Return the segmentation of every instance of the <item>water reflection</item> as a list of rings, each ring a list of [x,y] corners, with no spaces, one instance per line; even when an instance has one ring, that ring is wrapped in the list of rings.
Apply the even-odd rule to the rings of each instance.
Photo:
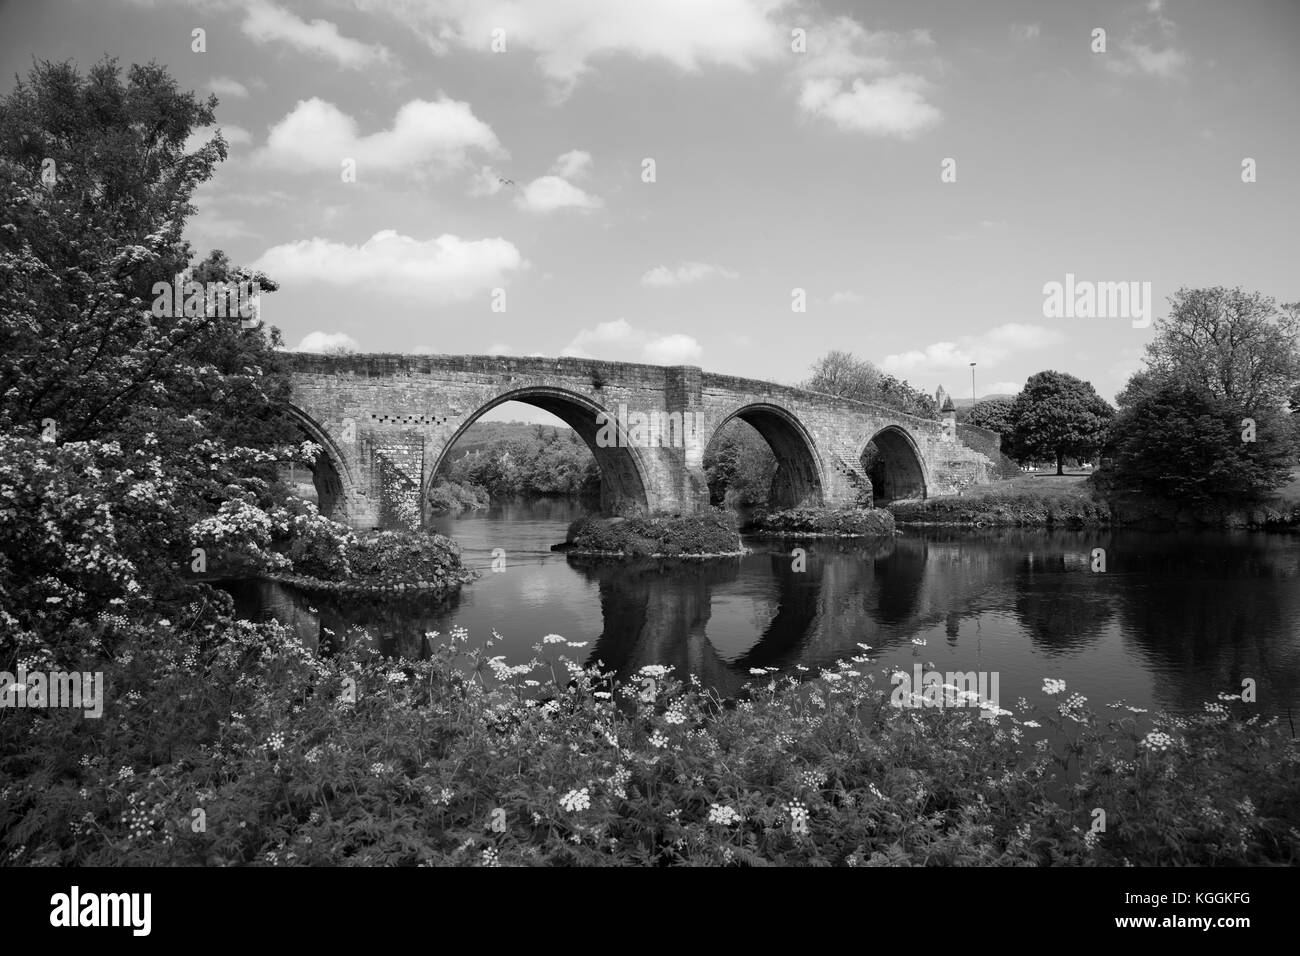
[[[589,642],[590,658],[626,676],[647,664],[670,664],[727,694],[736,694],[756,667],[817,670],[862,653],[858,644],[871,645],[872,667],[905,667],[917,661],[942,669],[999,671],[1004,706],[1022,695],[1039,701],[1043,677],[1061,678],[1099,707],[1120,697],[1137,706],[1187,711],[1250,678],[1257,683],[1260,712],[1279,715],[1300,704],[1300,536],[1220,533],[941,531],[866,543],[819,540],[750,541],[751,555],[718,561],[609,560],[550,553],[578,511],[563,501],[537,505],[518,504],[444,521],[439,529],[461,541],[467,563],[484,571],[483,578],[451,599],[365,599],[308,594],[263,581],[235,586],[237,605],[247,616],[273,616],[292,625],[312,647],[364,637],[383,653],[423,656],[423,633],[462,625],[478,640],[495,628],[505,637],[500,650],[513,660],[528,660],[532,644],[550,632]],[[489,571],[495,547],[507,549],[506,573]],[[790,550],[806,549],[806,569],[797,571]],[[1091,569],[1096,548],[1105,551],[1106,571]]]

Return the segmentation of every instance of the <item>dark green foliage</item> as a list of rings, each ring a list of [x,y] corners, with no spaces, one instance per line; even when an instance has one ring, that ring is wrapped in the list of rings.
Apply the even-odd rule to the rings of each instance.
[[[1065,458],[1089,459],[1099,451],[1104,441],[1107,427],[1115,412],[1095,391],[1092,385],[1068,374],[1054,371],[1043,371],[1032,376],[1013,404],[1012,412],[1014,453],[1023,460],[1055,459],[1058,474],[1062,474]]]
[[[760,534],[858,537],[856,536],[890,536],[895,532],[894,517],[889,510],[865,508],[847,510],[826,508],[799,508],[773,512],[762,512],[754,515],[753,530]]]
[[[539,425],[527,426],[516,423],[481,423],[471,427],[457,444],[454,458],[441,469],[440,477],[450,482],[479,489],[492,498],[551,496],[581,497],[599,495],[599,469],[591,452],[574,431]]]
[[[732,419],[719,430],[710,442],[702,459],[712,505],[738,509],[762,506],[767,503],[773,476],[777,467],[776,459],[769,445],[752,426],[740,419]]]
[[[1014,399],[1002,398],[983,399],[965,412],[964,422],[968,424],[1000,433],[1003,437],[1003,450],[1005,451],[1015,424],[1013,416]]]
[[[490,504],[490,496],[486,489],[470,484],[440,480],[430,489],[428,500],[431,511],[438,513],[450,512],[454,513],[469,509],[478,509],[486,507]]]
[[[889,504],[888,508],[900,524],[920,525],[924,524],[1032,527],[1083,527],[1109,524],[1112,519],[1110,509],[1088,489],[1070,493],[1036,494],[1032,492],[999,493],[966,497],[936,497],[921,501]]]
[[[1188,384],[1171,382],[1148,389],[1122,412],[1114,423],[1110,442],[1113,465],[1108,478],[1115,486],[1197,506],[1257,502],[1288,481],[1297,456],[1297,422],[1295,416],[1267,409],[1252,416],[1207,391]],[[1254,418],[1254,441],[1243,441],[1246,418]]]
[[[702,514],[636,516],[625,518],[605,518],[585,516],[572,523],[567,533],[567,541],[573,550],[585,552],[617,553],[636,556],[661,555],[665,556],[733,554],[742,549],[735,515],[730,511],[714,508]]]
[[[100,721],[69,711],[10,710],[0,728],[0,855],[9,865],[804,865],[1207,866],[1300,864],[1300,767],[1286,722],[1258,721],[1254,707],[1236,699],[1188,717],[1097,713],[1044,695],[991,722],[971,708],[897,709],[885,672],[848,662],[829,677],[794,688],[758,675],[744,707],[728,707],[674,675],[616,683],[573,660],[565,644],[537,644],[535,665],[503,676],[477,635],[434,645],[428,660],[392,662],[356,648],[319,660],[273,625],[234,624],[208,602],[165,623],[90,626],[104,648],[131,648],[133,656],[81,661],[86,670],[103,669],[112,694]],[[1106,832],[1088,835],[1092,809],[1107,810]]]

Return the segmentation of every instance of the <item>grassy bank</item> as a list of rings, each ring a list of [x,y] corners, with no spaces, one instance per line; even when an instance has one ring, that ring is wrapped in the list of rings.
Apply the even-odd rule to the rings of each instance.
[[[703,513],[688,515],[658,515],[608,518],[586,515],[571,524],[566,535],[566,551],[589,554],[615,554],[631,556],[698,556],[729,555],[743,553],[736,517],[732,512],[716,508]]]
[[[1111,524],[1111,509],[1098,494],[1087,475],[1053,476],[1025,476],[966,489],[960,496],[939,496],[921,500],[895,502],[887,506],[897,522],[904,525],[952,525],[1042,527],[1082,527]]]
[[[1052,686],[991,721],[965,708],[901,709],[890,706],[889,681],[861,655],[803,685],[756,670],[750,699],[731,706],[659,667],[645,667],[631,685],[615,685],[575,662],[589,651],[552,634],[537,644],[535,660],[513,666],[456,630],[423,661],[384,661],[366,652],[319,660],[273,625],[232,624],[197,615],[147,626],[102,622],[95,636],[105,652],[81,663],[105,671],[110,697],[101,721],[65,711],[10,710],[0,727],[0,855],[18,865],[664,865],[1073,865],[1294,864],[1300,861],[1300,752],[1289,731],[1235,698],[1208,703],[1200,716],[1173,718],[1122,708],[1100,717],[1079,697]],[[1104,832],[1091,833],[1098,806],[1107,812]]]

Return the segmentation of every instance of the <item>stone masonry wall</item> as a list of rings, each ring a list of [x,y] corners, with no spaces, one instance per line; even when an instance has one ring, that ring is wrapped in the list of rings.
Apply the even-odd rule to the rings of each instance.
[[[393,519],[401,502],[420,503],[442,458],[458,436],[481,412],[503,401],[520,400],[552,412],[576,430],[597,456],[603,479],[602,506],[609,510],[628,505],[655,511],[691,512],[707,507],[708,493],[703,471],[703,453],[718,429],[733,416],[746,419],[763,433],[778,456],[778,485],[789,498],[846,507],[859,501],[869,482],[860,465],[867,443],[886,429],[899,440],[889,443],[915,455],[927,494],[951,493],[993,474],[994,462],[965,443],[944,437],[941,423],[878,406],[766,382],[703,372],[695,367],[666,367],[590,360],[485,356],[324,355],[292,354],[293,402],[307,430],[329,447],[342,489],[334,516],[363,528]],[[690,413],[698,416],[699,430],[687,432],[680,447],[598,447],[598,413],[616,416],[626,413]]]

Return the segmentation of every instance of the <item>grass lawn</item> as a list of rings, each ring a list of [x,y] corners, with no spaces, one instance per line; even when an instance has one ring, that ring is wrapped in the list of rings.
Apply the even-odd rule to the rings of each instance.
[[[1085,483],[1091,472],[1068,472],[1060,477],[1053,473],[1025,474],[1016,478],[997,481],[989,484],[968,487],[962,492],[961,498],[1005,497],[1029,494],[1042,497],[1087,494],[1090,487]]]

